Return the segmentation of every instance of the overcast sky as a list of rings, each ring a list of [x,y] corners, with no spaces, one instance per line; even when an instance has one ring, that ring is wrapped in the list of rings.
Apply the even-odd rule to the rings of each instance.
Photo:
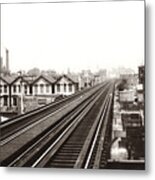
[[[82,69],[91,69],[93,72],[100,68],[109,68],[122,66],[132,68],[136,70],[138,65],[143,64],[144,60],[144,1],[127,1],[123,2],[119,1],[115,2],[72,3],[22,4],[3,4],[1,7],[1,34],[2,56],[4,56],[4,48],[9,49],[10,55],[10,69],[14,72],[21,69],[26,70],[37,67],[43,70],[54,69],[59,72],[66,71],[69,67],[71,71],[79,71]]]

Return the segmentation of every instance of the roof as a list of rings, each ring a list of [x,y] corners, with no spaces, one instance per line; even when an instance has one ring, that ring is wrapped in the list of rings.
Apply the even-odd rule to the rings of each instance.
[[[12,84],[16,82],[17,80],[22,79],[22,82],[27,82],[25,83],[30,84],[28,80],[27,80],[25,76],[16,76],[16,78],[14,78],[14,80],[10,83]]]
[[[68,74],[64,76],[68,77],[68,78],[72,81],[76,83],[80,82],[78,80],[78,76],[76,75]]]
[[[39,75],[39,77],[38,75],[32,83],[33,84],[38,81],[38,80],[42,78],[43,79],[51,84],[55,83],[56,79],[49,75],[50,76],[44,75]]]
[[[75,84],[78,83],[78,77],[64,74],[60,76],[56,81],[57,82],[64,77],[68,79],[70,81]]]
[[[6,82],[6,83],[11,84],[18,76],[15,74],[12,75],[0,76],[0,78]]]
[[[49,75],[50,76],[44,75],[40,75],[36,77],[32,76],[19,76],[16,74],[11,74],[13,75],[1,76],[0,75],[0,79],[1,79],[8,84],[12,84],[18,80],[22,78],[22,81],[26,82],[28,84],[32,84],[36,82],[41,78],[42,78],[46,81],[50,83],[50,84],[55,82],[56,80],[56,79]]]
[[[33,82],[36,78],[35,76],[23,76],[23,81],[27,82],[28,84],[32,84]]]

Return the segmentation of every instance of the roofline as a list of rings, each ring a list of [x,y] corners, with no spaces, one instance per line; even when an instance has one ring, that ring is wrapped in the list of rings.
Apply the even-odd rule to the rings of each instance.
[[[27,81],[22,77],[24,76],[17,76],[10,84],[10,85],[14,84],[14,81],[15,83],[18,79],[22,78],[22,81],[26,82],[27,84],[31,84],[27,82],[29,81]]]
[[[63,77],[65,77],[75,84],[79,83],[77,82],[76,82],[69,77],[65,74],[62,75],[57,79],[55,83],[56,83]]]
[[[1,75],[0,78],[2,80],[9,85],[12,83],[7,82]]]
[[[41,75],[40,75],[31,83],[32,85],[36,82],[41,78],[42,78],[46,81],[51,84],[54,84],[56,82],[50,82],[45,76]]]

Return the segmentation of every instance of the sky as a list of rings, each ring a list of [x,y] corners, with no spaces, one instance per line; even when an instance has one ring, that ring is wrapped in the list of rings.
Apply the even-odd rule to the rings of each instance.
[[[22,69],[26,71],[35,67],[44,70],[52,69],[58,72],[64,72],[68,69],[74,72],[78,72],[84,69],[90,69],[94,72],[100,69],[108,69],[120,67],[122,66],[136,70],[138,66],[144,64],[144,1],[119,1],[107,2],[101,2],[65,3],[56,3],[24,4],[2,4],[1,9],[1,55],[5,61],[5,49],[6,47],[9,51],[10,68],[12,72],[16,72]]]

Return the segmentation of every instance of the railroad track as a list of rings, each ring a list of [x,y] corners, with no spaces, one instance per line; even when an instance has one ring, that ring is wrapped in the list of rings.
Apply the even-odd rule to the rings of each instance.
[[[78,168],[104,168],[102,161],[96,162],[99,155],[101,160],[104,159],[103,146],[106,146],[106,137],[108,137],[107,128],[109,124],[109,115],[111,107],[112,99],[113,88],[113,84],[106,83],[102,88],[96,88],[90,96],[89,96],[70,112],[68,113],[56,123],[52,125],[13,154],[6,159],[2,161],[2,165],[7,166],[12,166],[19,167],[23,166],[28,167],[61,167],[65,168],[69,167]],[[100,165],[95,165],[98,163]]]
[[[108,119],[105,120],[107,114],[107,110],[108,112],[111,105],[111,101],[112,97],[110,96],[109,98],[109,93],[105,92],[104,91],[104,103],[103,100],[100,96],[100,98],[96,105],[91,110],[84,118],[83,120],[71,135],[64,142],[56,151],[55,153],[53,152],[49,155],[52,157],[45,158],[40,162],[41,163],[37,162],[32,166],[35,167],[41,167],[46,166],[44,167],[65,168],[95,168],[95,161],[93,161],[93,156],[97,157],[102,151],[102,149],[100,153],[98,149],[95,153],[95,149],[99,143],[101,144],[100,140],[104,141],[105,134],[107,127]],[[102,167],[101,166],[101,162],[99,160],[98,165],[99,163],[98,168]],[[101,139],[97,139],[100,134],[101,133]],[[106,164],[107,159],[105,159],[103,164]],[[101,106],[99,113],[98,111],[98,107]],[[97,159],[96,157],[95,160]]]
[[[34,116],[30,116],[31,112],[25,115],[23,115],[19,117],[16,118],[18,119],[13,119],[7,123],[2,123],[1,128],[1,142],[0,140],[1,155],[0,159],[3,163],[3,160],[7,159],[12,154],[19,149],[21,149],[24,145],[29,144],[29,140],[30,141],[40,134],[50,126],[54,126],[58,121],[61,121],[61,118],[79,105],[83,102],[89,98],[98,91],[101,89],[99,88],[106,86],[107,82],[103,84],[95,87],[91,89],[85,90],[84,92],[78,93],[73,98],[69,96],[69,100],[73,100],[70,102],[67,101],[65,105],[63,103],[63,106],[57,110],[53,112],[48,106],[43,108],[47,108],[49,113],[45,116],[40,116],[40,110],[38,114],[37,115],[37,111],[31,113],[35,113],[35,121],[33,120]],[[3,128],[3,127],[8,130],[5,135]],[[14,132],[9,132],[10,129],[14,130],[12,131]],[[16,129],[17,126],[16,123],[20,126]],[[41,109],[41,113],[43,111],[45,111]],[[28,125],[27,121],[30,121]]]
[[[79,97],[84,96],[86,95],[84,94],[90,94],[100,88],[100,86],[96,86],[98,87],[91,89],[84,90],[86,91],[78,92],[77,94],[69,96],[69,97],[59,101],[55,103],[50,103],[50,104],[27,113],[23,115],[21,115],[15,118],[13,118],[8,121],[2,122],[0,126],[1,133],[1,137],[0,138],[1,142],[9,137],[14,134],[25,128],[27,129],[28,126],[30,126],[39,120],[45,117],[50,116],[64,108],[64,106],[69,105],[69,103],[74,103]],[[106,83],[105,84],[106,86]]]
[[[0,124],[0,128],[1,132],[0,140],[2,141],[8,137],[9,137],[17,132],[18,132],[25,127],[29,126],[34,123],[38,121],[38,120],[58,111],[59,111],[59,109],[64,107],[65,105],[71,103],[69,102],[74,102],[77,98],[90,92],[91,94],[91,92],[99,87],[101,86],[99,86],[92,89],[90,89],[90,88],[83,91],[70,96],[58,101],[59,102],[51,103],[49,104],[39,108],[31,111],[25,114],[21,115],[18,116],[13,118],[8,121],[5,121]]]

